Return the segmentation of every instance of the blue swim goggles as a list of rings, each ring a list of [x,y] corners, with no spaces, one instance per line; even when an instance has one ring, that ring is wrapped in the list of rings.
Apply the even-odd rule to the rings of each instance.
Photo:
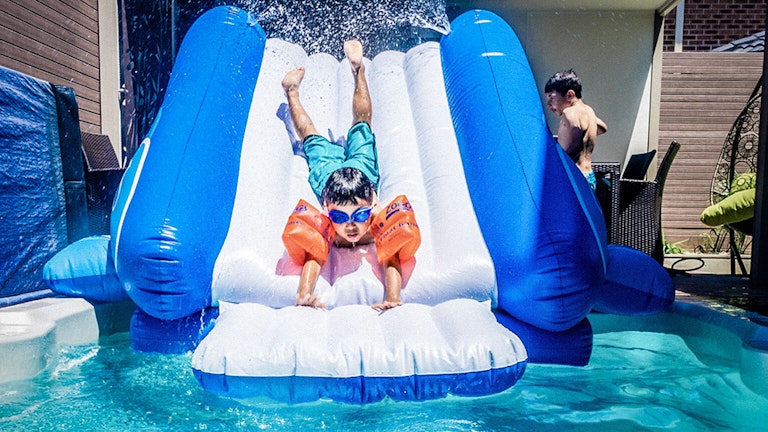
[[[356,210],[350,215],[346,213],[339,210],[334,209],[329,211],[328,215],[332,222],[336,224],[344,224],[351,221],[352,222],[362,223],[367,221],[369,219],[372,208],[370,207],[361,207]]]

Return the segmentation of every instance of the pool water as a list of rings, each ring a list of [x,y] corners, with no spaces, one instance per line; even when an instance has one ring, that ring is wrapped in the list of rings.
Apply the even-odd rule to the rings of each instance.
[[[96,345],[61,347],[53,366],[34,379],[0,384],[0,431],[58,430],[107,431],[265,430],[272,431],[322,430],[439,431],[639,431],[672,430],[678,431],[731,430],[767,431],[768,400],[752,392],[742,384],[737,369],[717,359],[698,358],[679,335],[641,331],[619,331],[595,334],[592,360],[587,367],[529,365],[521,380],[512,388],[500,394],[478,398],[451,397],[427,402],[397,402],[389,400],[363,406],[321,401],[307,404],[285,405],[263,399],[237,400],[215,396],[204,391],[193,377],[190,365],[191,355],[160,355],[134,352],[130,347],[128,333],[121,333],[104,338]]]

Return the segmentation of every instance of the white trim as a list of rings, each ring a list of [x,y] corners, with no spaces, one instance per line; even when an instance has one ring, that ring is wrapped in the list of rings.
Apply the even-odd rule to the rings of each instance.
[[[118,266],[119,243],[120,243],[122,229],[124,224],[125,216],[130,206],[130,204],[135,193],[136,187],[142,172],[143,168],[149,149],[151,141],[148,136],[142,143],[145,148],[141,151],[139,160],[130,162],[133,163],[137,163],[135,174],[129,186],[123,180],[120,184],[117,194],[118,199],[121,195],[121,189],[126,186],[130,187],[129,194],[121,210],[118,225],[113,239],[114,245],[114,259],[116,271],[119,271]],[[158,119],[161,113],[162,112],[158,112]]]
[[[685,4],[685,0],[682,0],[678,5],[676,9],[675,24],[674,52],[683,52],[683,36],[684,24]]]
[[[101,133],[109,137],[118,160],[122,161],[122,144],[120,98],[120,64],[117,1],[98,0],[99,61],[100,81]]]

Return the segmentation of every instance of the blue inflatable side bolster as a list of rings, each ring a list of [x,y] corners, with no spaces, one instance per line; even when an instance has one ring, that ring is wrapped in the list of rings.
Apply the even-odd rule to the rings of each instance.
[[[602,285],[606,267],[605,248],[606,234],[601,211],[586,182],[553,138],[546,125],[539,93],[522,47],[514,32],[501,18],[487,11],[477,10],[465,13],[451,24],[452,32],[441,39],[441,53],[447,94],[471,197],[485,240],[494,263],[499,291],[499,308],[517,318],[548,331],[563,331],[573,327],[583,320],[592,308],[596,288]]]
[[[43,276],[46,283],[54,292],[67,296],[80,297],[97,302],[110,302],[123,301],[128,299],[115,271],[109,236],[92,236],[78,240],[60,251],[45,264],[43,271]]]
[[[608,257],[608,270],[604,285],[599,288],[594,309],[603,312],[624,315],[647,315],[657,313],[666,309],[674,302],[675,294],[674,284],[667,270],[651,257],[638,250],[624,246],[611,244],[607,247]]]
[[[183,354],[194,350],[200,342],[212,330],[219,311],[217,307],[202,309],[204,310],[176,320],[162,320],[151,316],[137,308],[132,315],[130,325],[130,337],[132,349],[140,352],[170,354]]]
[[[535,364],[556,364],[578,366],[587,365],[590,359],[593,346],[593,330],[588,318],[585,318],[575,326],[565,331],[555,332],[544,330],[519,320],[498,309],[493,311],[499,323],[517,335],[523,343],[528,354],[528,362]]]
[[[607,272],[607,261],[605,248],[607,247],[607,231],[604,220],[605,220],[595,194],[589,186],[584,177],[570,158],[561,147],[557,144],[558,154],[571,184],[574,188],[576,192],[576,196],[581,207],[586,214],[588,214],[587,221],[596,239],[602,267],[603,273]],[[592,205],[588,205],[586,200],[593,201]]]
[[[159,115],[127,171],[116,199],[111,228],[117,272],[126,292],[142,310],[157,318],[171,320],[189,315],[210,305],[213,266],[228,231],[237,183],[241,147],[251,102],[262,59],[266,37],[260,26],[245,12],[236,8],[221,6],[208,11],[196,21],[184,38]]]

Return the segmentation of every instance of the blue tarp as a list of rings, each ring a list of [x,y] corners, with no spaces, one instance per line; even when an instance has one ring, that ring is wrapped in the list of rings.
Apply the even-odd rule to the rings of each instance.
[[[70,221],[68,234],[67,203],[74,204],[80,214],[85,203],[82,164],[82,157],[79,152],[79,128],[77,124],[77,106],[70,88],[57,86],[0,66],[0,299],[46,289],[42,276],[43,265],[58,251],[77,238],[87,234],[77,218]],[[70,167],[66,190],[62,165],[62,152]],[[71,145],[68,150],[59,150],[62,138]]]

